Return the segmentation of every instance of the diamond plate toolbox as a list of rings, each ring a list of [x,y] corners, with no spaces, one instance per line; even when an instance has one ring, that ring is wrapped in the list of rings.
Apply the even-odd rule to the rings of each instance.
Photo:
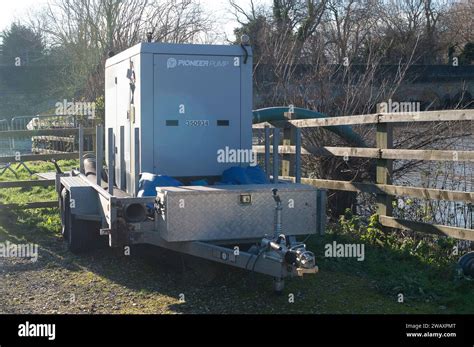
[[[266,184],[262,185],[239,185],[172,187],[165,187],[157,188],[157,195],[163,208],[158,219],[158,232],[167,242],[192,241],[214,241],[259,239],[267,235],[273,235],[274,231],[275,208],[276,204],[272,196],[272,189],[277,188],[282,201],[282,232],[286,235],[307,235],[316,233],[317,205],[317,189],[308,185],[298,184]]]

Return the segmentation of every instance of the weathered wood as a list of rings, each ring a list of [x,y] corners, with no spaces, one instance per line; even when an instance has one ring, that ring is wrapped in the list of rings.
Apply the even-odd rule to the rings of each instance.
[[[287,146],[281,145],[277,147],[280,154],[294,154],[296,153],[295,146]],[[265,146],[263,145],[255,145],[252,147],[255,152],[259,154],[265,153]],[[313,154],[306,150],[307,149],[302,148],[301,153],[305,155],[306,155]],[[273,152],[273,146],[270,146],[270,150],[269,153],[272,154]]]
[[[383,193],[395,196],[407,196],[424,199],[435,200],[441,200],[465,202],[470,202],[474,201],[474,192],[467,192],[446,190],[414,187],[387,185],[368,183],[341,181],[318,179],[302,178],[302,183],[325,189],[333,190],[357,192],[372,193],[372,194]],[[295,181],[295,177],[289,177],[283,176],[280,178]]]
[[[296,139],[295,148],[295,182],[297,183],[301,183],[302,171],[302,167],[301,163],[302,163],[301,157],[302,147],[302,130],[299,128],[295,128],[295,135]]]
[[[371,114],[367,115],[345,116],[338,117],[316,118],[309,119],[291,120],[287,120],[275,121],[270,123],[266,122],[262,123],[254,124],[253,127],[255,129],[263,128],[265,124],[277,127],[284,127],[290,125],[300,128],[323,127],[345,125],[372,124],[378,123],[379,115],[377,114]]]
[[[306,148],[306,152],[305,154],[309,153],[313,155],[326,157],[335,156],[342,157],[346,157],[350,160],[350,157],[369,158],[380,158],[380,154],[381,150],[377,148],[369,148],[347,147],[315,147],[313,148]]]
[[[273,178],[272,182],[274,183],[278,183],[279,172],[280,170],[278,150],[279,150],[279,145],[280,129],[276,128],[273,128],[272,133],[273,131],[273,144],[272,148],[273,158],[273,165],[272,174]]]
[[[415,160],[438,161],[459,161],[474,162],[474,151],[466,151],[444,150],[419,150],[397,149],[381,149],[381,156],[383,159],[408,160]]]
[[[66,153],[74,152],[74,145],[77,138],[73,135],[65,137],[55,136],[35,136],[31,137],[32,143],[32,152],[36,154]]]
[[[273,126],[283,127],[289,124],[300,128],[317,127],[337,126],[342,125],[357,125],[366,124],[389,123],[416,122],[458,121],[474,121],[474,110],[444,110],[442,111],[406,112],[394,113],[385,113],[360,115],[307,119],[301,120],[291,120],[272,122]],[[262,123],[252,125],[255,128],[263,128]]]
[[[347,125],[368,124],[372,124],[377,123],[379,118],[377,114],[371,114],[367,115],[343,116],[339,117],[317,118],[312,119],[290,120],[279,122],[272,123],[276,126],[283,126],[288,123],[296,127],[304,128],[313,127],[323,127],[334,126]]]
[[[377,159],[376,166],[376,184],[392,185],[393,160]],[[393,146],[393,128],[391,124],[377,124],[376,135],[376,146],[381,149],[391,149]],[[390,195],[383,193],[376,194],[377,208],[377,213],[381,215],[392,216],[392,198]]]
[[[295,176],[295,156],[288,154],[284,154],[282,161],[282,175],[287,176]],[[292,146],[295,150],[296,155],[296,129],[294,126],[290,126],[283,129],[283,146]],[[291,114],[287,115],[288,119],[291,119]]]
[[[58,202],[56,201],[47,201],[45,202],[33,202],[22,204],[0,204],[0,211],[4,210],[25,209],[34,209],[53,208],[57,208],[58,206]]]
[[[30,130],[22,130],[4,131],[0,131],[0,138],[16,138],[23,137],[46,136],[61,136],[74,135],[78,134],[79,128],[68,128],[64,129],[52,129]],[[84,135],[95,135],[95,128],[84,128]]]
[[[252,125],[252,128],[255,129],[264,129],[266,127],[270,128],[274,127],[273,125],[268,122],[263,122],[261,123],[257,123]]]
[[[40,154],[34,155],[36,154],[21,155],[19,160],[14,156],[0,157],[0,163],[26,162],[33,161],[45,161],[53,159],[60,160],[79,159],[79,153],[75,152],[73,153],[69,153],[47,154]],[[84,152],[84,154],[90,154],[94,152]]]
[[[32,140],[49,141],[68,142],[75,142],[75,138],[70,136],[69,137],[53,136],[34,136],[33,135]]]
[[[0,188],[21,188],[40,187],[45,187],[54,186],[55,184],[55,180],[33,180],[29,181],[14,181],[0,182]]]
[[[474,230],[456,227],[453,227],[426,223],[410,221],[381,215],[379,218],[380,225],[390,228],[406,230],[410,230],[420,232],[437,235],[442,235],[447,236],[458,239],[465,240],[474,241]]]
[[[35,150],[34,148],[34,153],[37,154],[55,154],[70,153],[68,152],[61,151],[55,150],[39,148],[36,148]]]
[[[450,121],[474,121],[474,110],[452,110],[434,111],[412,112],[388,113],[381,113],[379,121],[381,123],[391,123],[414,122],[427,122]]]
[[[327,147],[316,147],[312,148],[308,147],[302,150],[302,155],[312,155],[328,157],[332,156],[345,157],[371,158],[378,159],[407,160],[443,161],[474,162],[474,151],[437,150],[422,150],[400,149],[358,148],[360,147]],[[284,154],[295,154],[295,146],[279,146],[279,153]],[[264,153],[264,146],[253,146],[254,150],[258,153]]]
[[[462,161],[469,162],[474,161],[474,151],[433,150],[421,150],[401,149],[367,148],[345,147],[323,147],[319,148],[308,148],[308,150],[311,154],[323,156],[357,157],[393,160],[414,160],[437,161]]]

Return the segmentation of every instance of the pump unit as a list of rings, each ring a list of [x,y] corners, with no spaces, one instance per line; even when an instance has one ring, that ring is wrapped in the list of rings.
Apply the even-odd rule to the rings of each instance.
[[[176,177],[190,177],[219,176],[226,169],[236,164],[217,161],[218,151],[227,148],[235,150],[244,149],[251,151],[252,146],[252,55],[250,47],[246,48],[247,53],[239,46],[189,45],[142,43],[110,58],[106,61],[105,86],[106,128],[113,128],[115,136],[115,158],[116,180],[119,187],[134,194],[134,183],[139,173],[145,172]],[[140,141],[136,143],[133,129],[138,129]],[[136,145],[140,146],[138,159],[133,157]]]

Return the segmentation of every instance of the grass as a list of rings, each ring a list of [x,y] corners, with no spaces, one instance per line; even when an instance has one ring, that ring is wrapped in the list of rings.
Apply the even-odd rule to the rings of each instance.
[[[14,188],[0,189],[0,202],[6,204],[24,204],[29,202],[52,201],[57,200],[57,195],[54,189],[54,185],[50,187]],[[28,168],[33,172],[32,176],[24,167],[20,167],[17,171],[15,169],[16,175],[8,170],[0,177],[0,182],[5,181],[28,180],[35,180],[40,179],[34,174],[55,171],[55,168],[53,164],[48,162],[32,162],[27,164]],[[68,160],[66,161],[60,161],[59,164],[63,171],[68,171],[77,166],[77,160]],[[17,166],[13,166],[14,170]]]
[[[324,271],[354,275],[369,283],[380,295],[397,300],[399,294],[403,294],[405,306],[422,309],[422,313],[474,313],[474,298],[473,294],[474,284],[469,278],[459,277],[455,261],[441,265],[432,263],[427,259],[421,260],[413,254],[393,250],[386,247],[376,246],[365,243],[365,259],[361,263],[353,259],[341,258],[328,258],[322,257],[320,265]],[[334,231],[308,244],[320,256],[324,255],[324,245],[335,241],[339,243],[359,243],[363,242],[358,236],[343,234]]]
[[[0,176],[0,181],[30,180],[39,179],[34,175],[38,173],[50,172],[55,171],[55,165],[49,162],[40,161],[38,162],[30,162],[26,163],[27,167],[34,173],[31,176],[28,171],[24,167],[20,167],[17,171],[16,169],[16,165],[12,165],[12,169],[13,168],[17,175],[16,177],[11,171],[7,170],[4,174]],[[71,169],[79,166],[78,160],[63,160],[58,162],[58,164],[63,171],[67,171]]]
[[[41,248],[38,263],[0,259],[0,280],[5,287],[0,296],[0,313],[171,313],[326,313],[330,314],[355,313],[371,314],[376,313],[392,314],[403,313],[474,313],[473,282],[466,278],[457,276],[454,257],[443,257],[443,248],[404,241],[380,235],[375,227],[347,219],[333,225],[325,236],[312,236],[308,241],[308,247],[315,252],[320,271],[317,275],[288,280],[284,296],[275,296],[271,291],[271,279],[265,276],[216,264],[152,247],[134,247],[130,258],[109,249],[98,250],[78,257],[68,252],[61,237],[58,211],[54,209],[32,210],[0,211],[0,242],[35,243]],[[27,190],[15,189],[0,190],[0,203],[55,200],[55,190],[36,187]],[[355,259],[324,257],[325,245],[335,241],[342,243],[365,243],[365,260],[360,262]],[[55,167],[46,163],[32,163],[28,166],[35,172],[53,171]],[[26,172],[21,171],[18,178],[6,173],[0,180],[30,179]],[[78,165],[73,161],[59,163],[64,170]],[[404,303],[397,302],[399,293],[404,294]],[[289,294],[294,295],[294,303],[289,302]],[[180,300],[180,294],[184,294],[185,301]]]

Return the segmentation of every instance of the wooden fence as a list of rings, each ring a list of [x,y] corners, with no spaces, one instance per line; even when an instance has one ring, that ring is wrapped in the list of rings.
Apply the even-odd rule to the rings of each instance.
[[[55,136],[59,137],[72,136],[76,137],[79,145],[79,152],[61,153],[22,154],[11,156],[0,156],[0,165],[9,165],[18,164],[36,161],[64,160],[75,159],[79,159],[81,155],[95,152],[91,151],[84,151],[84,136],[91,136],[95,139],[96,127],[84,128],[80,126],[76,128],[72,128],[31,130],[4,130],[0,131],[0,139],[5,138],[12,138],[10,139],[40,136]],[[0,182],[0,189],[15,188],[48,187],[56,185],[54,177],[39,177],[38,180]],[[24,204],[0,204],[0,210],[11,209],[15,209],[54,208],[58,206],[58,200],[52,201],[31,202]],[[96,141],[93,141],[95,146]]]
[[[393,217],[392,204],[393,196],[406,196],[424,199],[455,201],[470,203],[474,202],[474,192],[468,192],[393,185],[391,180],[394,160],[449,161],[457,161],[474,162],[474,151],[424,150],[393,149],[393,123],[420,122],[474,121],[474,110],[450,110],[413,113],[387,113],[315,119],[294,120],[291,113],[286,115],[287,120],[268,123],[255,124],[253,129],[261,129],[266,127],[283,128],[283,144],[278,146],[278,152],[283,155],[282,166],[282,177],[295,180],[294,158],[304,155],[371,158],[376,160],[376,178],[374,183],[301,178],[301,182],[329,190],[371,193],[376,195],[377,211],[381,225],[388,228],[411,230],[440,235],[445,235],[460,239],[474,241],[474,230],[450,226],[430,224],[406,220]],[[301,148],[301,140],[297,138],[301,128],[308,128],[347,125],[362,125],[365,124],[376,124],[376,148],[335,147]],[[258,153],[266,153],[265,148],[271,152],[273,147],[267,146],[254,146],[254,150]]]

